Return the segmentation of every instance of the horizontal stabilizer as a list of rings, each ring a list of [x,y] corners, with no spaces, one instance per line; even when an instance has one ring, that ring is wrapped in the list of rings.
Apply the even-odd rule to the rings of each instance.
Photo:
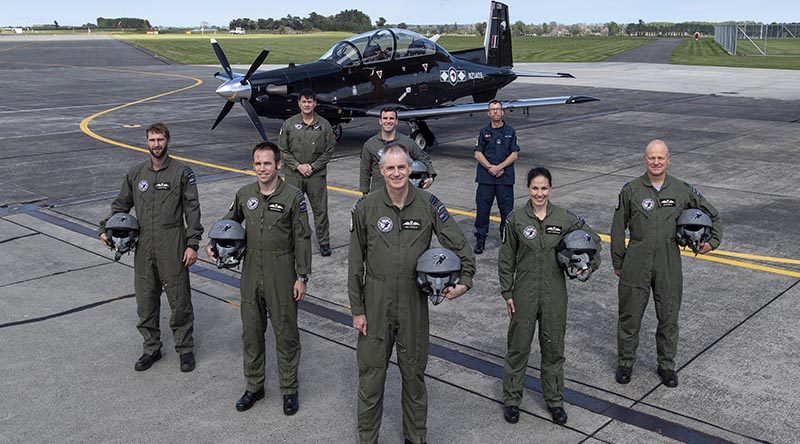
[[[562,78],[575,78],[574,76],[568,73],[554,73],[534,71],[512,70],[513,73],[518,77],[539,77]]]

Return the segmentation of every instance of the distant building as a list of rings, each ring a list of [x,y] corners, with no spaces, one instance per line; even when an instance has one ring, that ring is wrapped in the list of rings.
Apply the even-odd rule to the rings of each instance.
[[[229,30],[229,33],[231,34],[242,35],[243,35],[247,32],[241,27],[236,27],[235,29]]]

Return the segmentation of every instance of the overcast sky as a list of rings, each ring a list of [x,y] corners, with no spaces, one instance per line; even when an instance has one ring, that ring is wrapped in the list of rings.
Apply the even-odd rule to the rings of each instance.
[[[140,0],[136,1],[82,0],[67,1],[61,0],[4,0],[0,14],[0,26],[22,26],[51,23],[55,20],[61,25],[81,25],[88,22],[95,23],[97,17],[115,18],[132,17],[149,19],[153,26],[198,26],[203,21],[226,27],[233,18],[279,18],[288,15],[307,17],[311,11],[324,15],[333,15],[344,9],[357,9],[369,15],[373,23],[380,17],[386,18],[388,23],[429,24],[441,24],[485,22],[488,16],[489,0],[403,0],[395,1],[351,0],[343,2],[312,0],[238,2],[234,1],[185,0],[169,1]],[[645,21],[708,21],[747,20],[767,22],[800,22],[800,0],[768,0],[764,2],[733,0],[508,0],[511,22],[521,20],[526,23],[556,22],[567,24],[578,23],[635,22],[641,19]]]

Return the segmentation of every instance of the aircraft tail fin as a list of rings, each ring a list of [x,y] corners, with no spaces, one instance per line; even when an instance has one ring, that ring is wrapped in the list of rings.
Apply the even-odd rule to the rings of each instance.
[[[484,45],[487,65],[501,67],[513,67],[513,62],[510,24],[507,5],[493,0],[491,4],[489,20],[486,27]]]

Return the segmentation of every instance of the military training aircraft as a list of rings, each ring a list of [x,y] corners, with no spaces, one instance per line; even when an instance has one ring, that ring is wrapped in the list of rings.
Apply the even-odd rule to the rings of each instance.
[[[448,52],[433,40],[405,29],[379,29],[354,36],[336,44],[315,62],[255,73],[269,54],[268,48],[262,51],[244,75],[233,72],[223,50],[214,38],[210,41],[224,71],[214,76],[225,81],[215,92],[227,100],[211,129],[217,126],[237,102],[241,104],[262,138],[267,141],[267,135],[258,117],[285,119],[299,112],[297,101],[299,92],[307,87],[316,93],[317,105],[316,112],[330,122],[337,137],[341,137],[342,125],[358,117],[378,117],[382,108],[392,106],[398,109],[398,119],[409,123],[412,128],[411,137],[422,149],[435,143],[435,138],[425,119],[485,111],[500,89],[520,77],[574,77],[567,73],[549,73],[513,70],[510,24],[507,5],[492,0],[483,48]],[[597,99],[586,96],[562,96],[504,101],[502,106],[507,109],[589,102]],[[475,103],[447,104],[470,95]]]

